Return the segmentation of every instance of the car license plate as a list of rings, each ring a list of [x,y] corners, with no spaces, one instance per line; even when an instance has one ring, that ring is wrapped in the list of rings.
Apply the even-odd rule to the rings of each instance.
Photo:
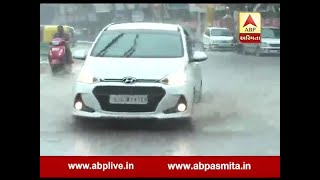
[[[148,102],[148,96],[146,95],[110,95],[109,102],[111,104],[147,104]]]
[[[278,50],[272,50],[269,52],[274,53],[281,52]]]

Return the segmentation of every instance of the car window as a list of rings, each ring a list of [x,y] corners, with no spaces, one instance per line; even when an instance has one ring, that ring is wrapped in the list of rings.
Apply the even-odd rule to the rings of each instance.
[[[212,29],[211,32],[211,36],[232,36],[232,32],[230,30],[226,29]]]
[[[271,38],[280,39],[280,29],[276,28],[263,28],[262,31],[262,38]]]
[[[102,34],[95,45],[92,51],[91,56],[111,57],[124,57],[124,54],[129,50],[136,44],[134,48],[134,52],[129,56],[132,58],[176,58],[184,56],[183,46],[180,32],[169,31],[147,30],[110,30],[102,33]],[[113,40],[121,34],[124,34],[101,55],[101,51]]]

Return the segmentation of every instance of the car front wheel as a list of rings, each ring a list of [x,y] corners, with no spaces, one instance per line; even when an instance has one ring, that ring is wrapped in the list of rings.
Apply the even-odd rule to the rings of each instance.
[[[255,52],[255,56],[260,57],[261,55],[261,51],[260,47],[257,47]]]
[[[241,52],[242,55],[247,55],[246,51],[244,47],[242,47]]]
[[[198,91],[196,94],[196,103],[200,103],[202,98],[202,81],[201,81],[199,90]]]

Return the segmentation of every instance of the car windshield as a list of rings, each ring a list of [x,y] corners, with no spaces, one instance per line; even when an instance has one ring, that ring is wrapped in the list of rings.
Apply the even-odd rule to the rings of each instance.
[[[108,57],[125,57],[126,54],[131,54],[126,57],[136,58],[174,58],[183,57],[184,53],[183,49],[182,40],[179,32],[170,31],[146,30],[110,30],[103,32],[92,51],[91,56]],[[106,49],[105,49],[108,44],[113,41],[115,42]],[[117,38],[121,33],[121,37]],[[114,41],[115,37],[116,41]]]
[[[262,38],[271,38],[280,39],[280,29],[276,28],[263,28],[262,31]]]
[[[230,30],[224,29],[212,29],[211,32],[211,36],[232,36],[232,34]]]

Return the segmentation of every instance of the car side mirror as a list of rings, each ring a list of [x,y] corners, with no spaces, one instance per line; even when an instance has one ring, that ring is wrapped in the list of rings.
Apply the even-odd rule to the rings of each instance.
[[[205,52],[199,51],[195,51],[191,60],[193,62],[199,62],[204,61],[208,59],[208,57]]]
[[[72,53],[73,54],[73,58],[76,59],[81,60],[85,60],[87,56],[88,51],[86,50],[77,50]]]

